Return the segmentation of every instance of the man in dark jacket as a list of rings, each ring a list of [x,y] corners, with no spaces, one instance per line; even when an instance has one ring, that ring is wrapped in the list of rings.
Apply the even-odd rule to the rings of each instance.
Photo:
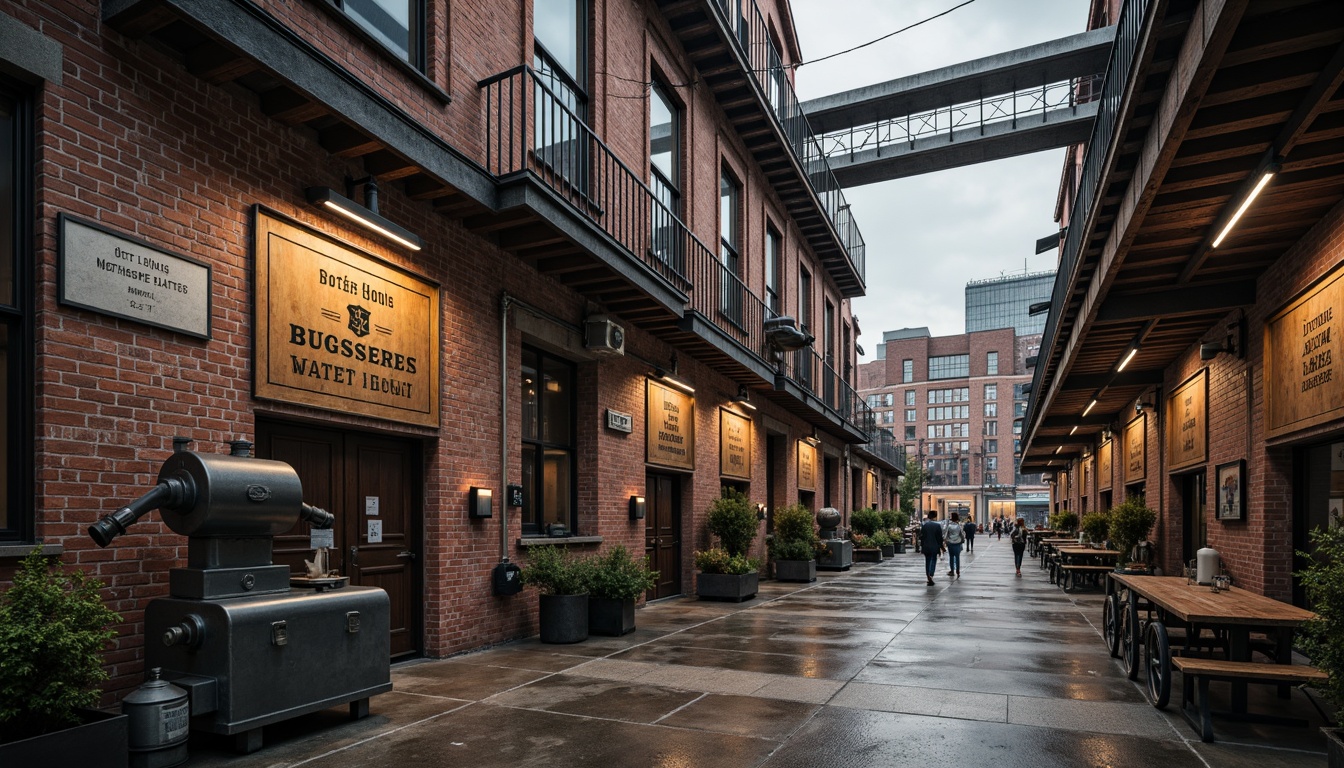
[[[926,570],[927,584],[931,587],[934,583],[933,577],[936,570],[938,558],[944,547],[943,528],[937,521],[937,511],[928,511],[927,517],[920,529],[921,548],[926,561]]]
[[[964,534],[966,542],[966,550],[969,552],[974,550],[974,540],[976,532],[976,524],[968,518],[963,527]]]

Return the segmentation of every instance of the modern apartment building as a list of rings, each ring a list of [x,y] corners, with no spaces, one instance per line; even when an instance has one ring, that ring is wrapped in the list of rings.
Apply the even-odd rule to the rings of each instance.
[[[1055,274],[1052,270],[1030,274],[1004,276],[969,282],[965,290],[965,312],[966,332],[1013,327],[1019,336],[1038,336],[1044,331],[1045,311],[1030,312],[1031,306],[1048,304],[1053,290]]]

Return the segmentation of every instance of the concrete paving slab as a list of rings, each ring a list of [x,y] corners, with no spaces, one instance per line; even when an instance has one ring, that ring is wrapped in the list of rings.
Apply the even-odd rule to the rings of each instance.
[[[454,661],[445,661],[440,663],[419,665],[395,671],[393,675],[394,690],[411,693],[474,701],[483,699],[508,689],[549,676],[551,673],[472,664]]]
[[[848,684],[828,702],[830,706],[951,718],[1003,722],[1007,721],[1007,696],[960,691],[854,682]]]
[[[767,739],[782,742],[818,710],[818,705],[788,701],[729,695],[705,694],[658,721],[662,725]]]
[[[698,698],[702,694],[658,686],[571,676],[555,676],[498,694],[486,700],[491,705],[541,710],[629,722],[646,723],[656,722]]]
[[[1087,701],[1025,696],[1009,696],[1008,701],[1008,721],[1013,724],[1068,729],[1075,731],[1142,736],[1151,739],[1179,739],[1181,735],[1146,701],[1131,703],[1107,701]]]

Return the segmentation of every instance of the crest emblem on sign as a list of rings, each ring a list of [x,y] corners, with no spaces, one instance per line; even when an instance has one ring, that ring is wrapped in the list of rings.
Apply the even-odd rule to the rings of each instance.
[[[370,334],[370,312],[361,306],[352,304],[347,307],[349,314],[348,328],[358,337],[362,337]]]

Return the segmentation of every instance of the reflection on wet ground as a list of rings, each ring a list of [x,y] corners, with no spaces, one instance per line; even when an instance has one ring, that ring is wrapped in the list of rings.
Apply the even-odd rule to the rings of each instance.
[[[1323,766],[1322,720],[1297,691],[1289,701],[1274,699],[1272,687],[1252,687],[1252,705],[1311,720],[1313,728],[1254,726],[1215,719],[1216,743],[1202,744],[1179,714],[1179,676],[1172,705],[1158,712],[1103,648],[1099,630],[1102,597],[1096,592],[1064,593],[1029,563],[1022,578],[1014,578],[1009,543],[987,540],[964,558],[962,579],[925,586],[922,556],[912,553],[842,573],[825,573],[808,586],[764,581],[758,598],[740,604],[706,603],[692,597],[661,601],[638,610],[636,632],[621,638],[595,638],[570,646],[542,646],[535,638],[445,660],[409,662],[394,669],[395,691],[372,699],[370,717],[350,723],[342,706],[266,728],[263,750],[248,756],[232,755],[225,740],[193,735],[191,765],[242,768],[469,765],[481,768],[566,765],[629,766],[835,766],[942,765],[1047,768],[1051,766]]]

